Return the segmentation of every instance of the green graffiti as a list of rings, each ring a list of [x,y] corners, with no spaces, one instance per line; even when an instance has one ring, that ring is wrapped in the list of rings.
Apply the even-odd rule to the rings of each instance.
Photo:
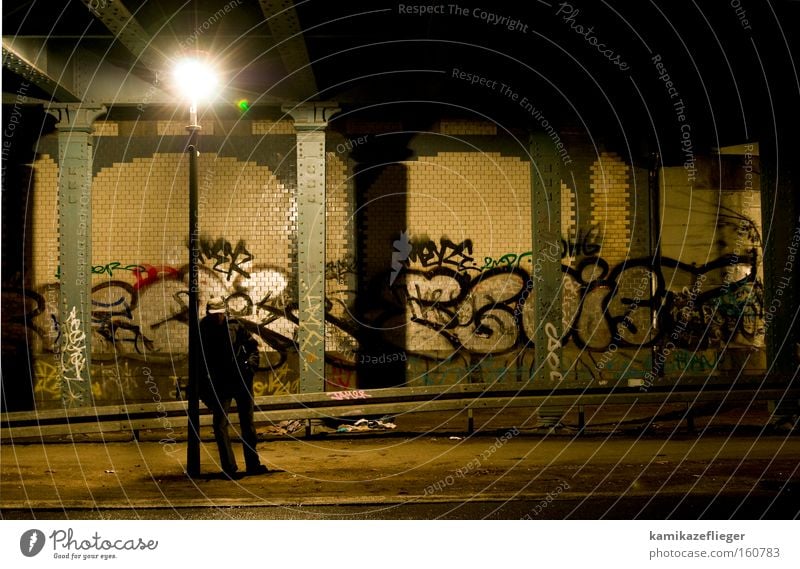
[[[103,265],[92,265],[92,274],[96,274],[100,275],[104,274],[108,274],[108,276],[113,276],[114,271],[137,271],[135,270],[145,271],[147,267],[137,264],[132,264],[124,265],[118,261],[114,261]],[[60,266],[58,266],[54,276],[58,279],[61,275],[60,270]]]

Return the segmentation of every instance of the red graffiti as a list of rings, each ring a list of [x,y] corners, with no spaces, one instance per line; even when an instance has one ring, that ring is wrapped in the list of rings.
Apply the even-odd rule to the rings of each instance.
[[[164,266],[142,265],[142,268],[135,268],[133,272],[137,282],[132,286],[136,290],[140,290],[148,286],[163,277],[170,278],[180,278],[180,271],[174,267]]]

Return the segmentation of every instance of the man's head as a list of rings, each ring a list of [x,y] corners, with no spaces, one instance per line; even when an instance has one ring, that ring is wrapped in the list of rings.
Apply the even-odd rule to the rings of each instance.
[[[220,296],[216,296],[209,299],[206,306],[207,314],[212,314],[225,313],[226,307],[224,299]]]

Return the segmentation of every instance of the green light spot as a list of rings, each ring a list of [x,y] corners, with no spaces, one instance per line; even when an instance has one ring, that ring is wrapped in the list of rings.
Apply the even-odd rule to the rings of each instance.
[[[242,111],[247,111],[250,107],[250,102],[244,99],[237,102],[237,104],[238,108]]]

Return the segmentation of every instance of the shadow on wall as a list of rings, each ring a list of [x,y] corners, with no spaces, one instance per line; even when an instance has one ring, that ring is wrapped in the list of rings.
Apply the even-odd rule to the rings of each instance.
[[[398,133],[370,137],[367,143],[353,147],[350,156],[356,163],[353,169],[356,201],[356,212],[358,276],[357,293],[355,301],[355,316],[352,323],[361,333],[357,334],[359,350],[355,362],[357,386],[362,389],[397,386],[406,384],[405,344],[406,327],[401,324],[391,330],[388,336],[383,329],[375,329],[370,279],[373,274],[389,280],[393,268],[397,269],[398,251],[392,237],[407,232],[408,172],[404,162],[412,157],[413,152],[409,147],[414,133]],[[376,193],[376,180],[388,172],[393,183],[390,187],[381,187],[380,194]]]
[[[26,315],[30,313],[30,306],[35,303],[35,299],[27,299],[24,292],[29,284],[25,267],[26,260],[31,259],[31,240],[26,238],[26,228],[30,228],[32,195],[35,187],[35,171],[31,166],[36,160],[34,131],[39,129],[21,128],[26,124],[42,124],[42,118],[39,114],[32,116],[33,110],[23,108],[19,105],[5,105],[3,114],[6,119],[4,126],[2,185],[2,254],[3,291],[0,307],[2,333],[0,369],[2,395],[0,402],[2,412],[34,409],[34,378],[32,372],[31,340],[33,335],[27,326]]]

